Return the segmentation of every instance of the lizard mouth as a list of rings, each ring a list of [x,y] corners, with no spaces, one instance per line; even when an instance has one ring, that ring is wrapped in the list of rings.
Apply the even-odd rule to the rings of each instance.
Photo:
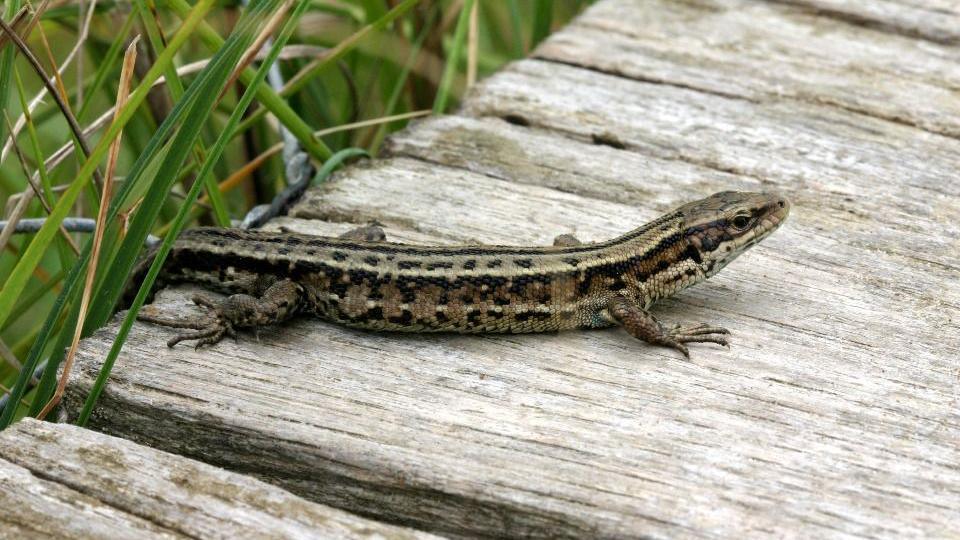
[[[759,222],[757,228],[757,234],[765,237],[780,227],[790,213],[791,205],[788,199],[780,195],[772,194],[772,201],[767,205],[765,213],[759,218]]]

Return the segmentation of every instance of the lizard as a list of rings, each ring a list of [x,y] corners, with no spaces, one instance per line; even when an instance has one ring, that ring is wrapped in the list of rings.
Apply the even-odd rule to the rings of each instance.
[[[207,314],[190,320],[172,320],[141,312],[139,320],[188,330],[168,340],[169,348],[183,341],[196,341],[196,347],[216,344],[225,336],[236,337],[237,328],[259,329],[304,314],[350,327],[378,331],[480,333],[524,333],[622,326],[629,334],[650,344],[674,348],[689,359],[688,343],[712,343],[727,346],[728,329],[707,324],[667,327],[648,311],[654,303],[714,275],[734,259],[777,229],[789,214],[790,202],[780,194],[726,191],[683,205],[640,227],[605,242],[583,243],[570,234],[559,235],[552,246],[527,247],[483,245],[431,246],[390,243],[377,222],[336,237],[209,227],[186,230],[175,242],[157,284],[190,282],[230,295],[218,300],[200,293],[192,298]],[[125,296],[132,299],[153,258],[148,253],[134,271]]]

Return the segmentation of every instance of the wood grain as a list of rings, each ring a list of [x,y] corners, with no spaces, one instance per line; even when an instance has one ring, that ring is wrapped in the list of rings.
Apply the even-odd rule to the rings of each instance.
[[[307,195],[278,226],[329,235],[374,218],[386,224],[388,236],[410,242],[545,244],[561,232],[596,241],[624,232],[679,204],[724,189],[781,190],[795,205],[786,226],[709,281],[655,308],[656,315],[669,322],[711,322],[733,329],[733,347],[696,346],[690,363],[668,350],[645,346],[617,329],[549,335],[504,336],[378,335],[303,319],[270,333],[201,350],[163,348],[169,330],[141,324],[131,336],[92,422],[98,429],[260,477],[307,498],[377,518],[453,535],[481,537],[948,537],[960,535],[956,511],[960,503],[960,200],[960,148],[955,47],[788,6],[729,1],[641,2],[605,0],[537,50],[538,58],[516,63],[474,88],[460,116],[424,120],[392,139],[384,159],[349,168]],[[116,331],[116,322],[84,342],[64,409],[74,415]],[[186,314],[188,288],[159,294],[154,309]]]
[[[773,0],[807,9],[819,15],[841,20],[849,23],[916,38],[955,45],[960,43],[960,5],[952,0],[884,0],[862,1],[836,0]]]
[[[960,98],[960,49],[854,24],[846,20],[819,16],[807,9],[751,0],[697,0],[690,2],[617,0],[598,4],[572,24],[567,31],[555,34],[536,51],[536,57],[582,66],[630,78],[758,102],[798,100],[819,105],[827,105],[955,136],[960,135]],[[951,20],[954,31],[960,31],[960,11],[927,18]],[[865,2],[872,5],[887,2]]]
[[[0,538],[289,538],[424,539],[437,537],[374,522],[301,499],[281,489],[241,475],[80,428],[26,419],[0,434],[0,501],[4,510],[0,515]]]

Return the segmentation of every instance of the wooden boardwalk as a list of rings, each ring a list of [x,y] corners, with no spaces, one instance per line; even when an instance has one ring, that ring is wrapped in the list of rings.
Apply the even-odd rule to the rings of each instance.
[[[426,120],[393,138],[383,159],[350,167],[270,226],[328,235],[377,218],[394,241],[546,244],[559,232],[591,240],[610,238],[689,200],[727,189],[782,191],[793,202],[792,216],[781,230],[715,277],[654,309],[667,322],[709,321],[734,330],[732,347],[694,346],[692,362],[635,341],[620,330],[520,336],[378,335],[302,319],[255,340],[226,341],[211,349],[165,348],[168,330],[141,324],[129,339],[91,425],[108,433],[258,477],[312,500],[376,519],[454,536],[609,537],[960,537],[960,135],[960,6],[943,0],[799,0],[770,3],[739,0],[603,0],[524,59],[477,86],[458,115]],[[65,403],[68,416],[76,414],[117,328],[113,324],[84,343]],[[187,288],[160,293],[157,303],[168,309],[188,310]]]

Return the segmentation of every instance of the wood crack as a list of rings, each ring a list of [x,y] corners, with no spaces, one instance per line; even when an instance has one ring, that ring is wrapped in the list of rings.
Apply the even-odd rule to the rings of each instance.
[[[780,95],[766,99],[759,99],[711,88],[665,79],[632,75],[616,69],[606,69],[600,66],[588,65],[547,56],[534,55],[535,60],[572,67],[636,82],[654,85],[671,87],[723,98],[755,104],[774,103],[789,101],[829,109],[834,109],[855,115],[886,122],[932,134],[950,138],[956,140],[960,140],[960,133],[945,129],[934,129],[894,114],[880,114],[876,111],[863,107],[857,107],[845,104],[828,96],[807,96],[801,93]],[[606,139],[602,134],[591,134],[591,141],[597,144],[603,144]],[[629,145],[612,138],[616,143],[607,145],[620,149],[626,149]],[[536,123],[525,118],[525,127]]]
[[[665,86],[692,91],[724,98],[751,103],[762,103],[763,101],[737,94],[685,83],[677,81],[632,75],[626,74],[619,70],[607,69],[599,66],[587,65],[548,56],[541,56],[535,53],[532,58],[544,62],[557,64],[603,74],[627,80],[654,85]]]
[[[100,497],[97,492],[84,484],[65,480],[54,474],[50,474],[43,470],[32,466],[28,463],[22,463],[10,456],[4,455],[0,446],[0,458],[21,467],[29,472],[34,476],[44,481],[63,486],[75,492],[91,498],[106,506],[126,515],[140,519],[153,525],[160,529],[170,531],[188,538],[200,540],[201,537],[192,534],[181,528],[177,527],[175,523],[166,523],[149,514],[135,512],[129,507],[118,503],[108,498]]]

